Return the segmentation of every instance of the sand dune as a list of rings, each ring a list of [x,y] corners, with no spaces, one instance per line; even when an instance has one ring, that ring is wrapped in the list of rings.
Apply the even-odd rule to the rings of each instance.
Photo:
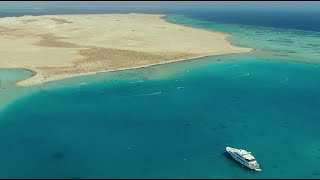
[[[51,80],[92,73],[134,68],[166,63],[198,57],[234,53],[248,52],[252,49],[246,48],[236,47],[230,44],[226,39],[229,35],[221,33],[208,31],[169,23],[161,18],[164,15],[136,14],[96,14],[92,15],[54,15],[14,17],[0,18],[0,68],[23,68],[32,70],[36,72],[34,77],[18,83],[25,86],[39,83]]]

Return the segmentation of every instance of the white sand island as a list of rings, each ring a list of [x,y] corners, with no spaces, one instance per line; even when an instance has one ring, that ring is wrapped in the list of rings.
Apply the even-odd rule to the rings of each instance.
[[[17,84],[27,86],[52,80],[85,74],[143,67],[153,65],[173,62],[192,58],[233,53],[249,52],[252,49],[232,46],[226,39],[229,35],[221,33],[187,27],[166,22],[161,17],[165,15],[136,14],[94,14],[90,15],[52,15],[34,16],[12,17],[0,18],[0,68],[23,68],[31,70],[35,72],[34,76]]]

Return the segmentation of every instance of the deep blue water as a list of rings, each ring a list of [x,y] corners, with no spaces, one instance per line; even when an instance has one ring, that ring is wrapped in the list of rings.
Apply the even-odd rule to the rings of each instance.
[[[277,59],[254,58],[248,55],[233,55],[227,56],[213,57],[128,71],[109,73],[100,76],[84,85],[65,86],[61,85],[51,89],[31,93],[9,104],[0,114],[0,160],[0,177],[19,178],[144,178],[304,178],[320,178],[320,143],[319,139],[320,75],[319,65],[289,62]],[[253,152],[261,166],[263,172],[253,172],[242,167],[226,154],[219,155],[227,146],[243,148]],[[200,13],[197,18],[228,23],[249,23],[248,13],[241,16],[227,14],[214,17]],[[280,26],[285,27],[290,25],[272,25],[276,16],[270,15],[271,19],[265,22],[265,26]],[[75,81],[81,83],[88,79],[85,77],[77,77]],[[255,19],[250,24],[259,26],[261,22]],[[295,16],[287,16],[292,18],[291,22],[296,21]],[[189,12],[190,17],[195,17],[194,12]],[[102,76],[110,77],[107,82]],[[155,78],[160,71],[161,76]],[[222,61],[217,63],[217,58]]]
[[[233,24],[248,25],[270,27],[277,28],[302,30],[309,31],[320,31],[320,17],[320,11],[309,11],[307,10],[298,12],[285,10],[283,11],[279,11],[265,10],[261,11],[249,10],[243,10],[221,11],[201,11],[188,14],[188,16],[199,19],[223,23]]]
[[[100,6],[102,7],[90,8],[54,8],[32,9],[18,9],[0,10],[0,17],[13,16],[34,15],[57,14],[77,14],[86,13],[90,14],[105,13],[130,13],[134,12],[139,13],[149,13],[153,14],[157,13],[162,14],[175,14],[184,15],[195,18],[205,20],[223,23],[260,26],[279,28],[312,31],[320,31],[320,11],[310,10],[307,9],[298,11],[293,11],[289,9],[277,10],[268,9],[266,10],[254,10],[250,9],[244,10],[231,9],[229,10],[225,8],[223,10],[206,8],[207,9],[192,9],[192,7],[186,8],[187,7],[180,8],[175,6],[167,7],[161,7],[157,8],[153,7],[130,7],[126,8],[120,7],[116,7]]]

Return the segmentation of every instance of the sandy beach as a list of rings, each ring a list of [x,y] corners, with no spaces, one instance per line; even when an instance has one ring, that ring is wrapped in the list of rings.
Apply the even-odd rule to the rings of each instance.
[[[179,61],[198,57],[247,52],[252,49],[233,46],[226,39],[229,35],[218,32],[213,32],[201,29],[197,29],[169,23],[162,19],[163,15],[137,14],[93,14],[91,15],[54,15],[32,16],[14,17],[0,18],[0,68],[21,68],[28,69],[36,73],[34,76],[26,80],[18,82],[18,85],[26,86],[53,80],[86,74],[136,68]]]

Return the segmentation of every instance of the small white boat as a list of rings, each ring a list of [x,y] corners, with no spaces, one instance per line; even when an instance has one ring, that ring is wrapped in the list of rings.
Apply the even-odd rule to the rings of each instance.
[[[232,157],[243,165],[249,168],[250,169],[258,171],[263,171],[260,168],[260,167],[254,156],[250,153],[252,152],[245,151],[247,150],[233,148],[229,147],[226,147],[226,150]]]

